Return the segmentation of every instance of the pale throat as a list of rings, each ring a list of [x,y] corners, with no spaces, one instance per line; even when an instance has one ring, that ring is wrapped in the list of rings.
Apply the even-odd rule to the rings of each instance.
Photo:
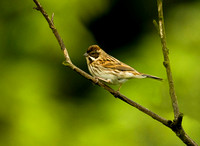
[[[93,61],[94,61],[96,60],[97,59],[91,56],[88,57]]]

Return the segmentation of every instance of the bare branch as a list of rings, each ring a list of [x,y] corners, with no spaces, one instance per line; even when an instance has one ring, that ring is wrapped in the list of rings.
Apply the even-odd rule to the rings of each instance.
[[[53,19],[54,15],[53,13],[51,20],[49,17],[45,10],[44,10],[42,6],[37,0],[33,0],[37,7],[35,8],[33,9],[35,9],[39,11],[40,11],[47,21],[49,25],[49,27],[50,27],[58,42],[60,46],[62,51],[63,51],[65,59],[66,62],[71,63],[70,56],[69,58],[68,52],[61,37],[58,32],[53,22]]]
[[[161,38],[162,49],[164,58],[164,62],[163,63],[166,69],[169,85],[169,90],[171,99],[174,112],[174,118],[177,119],[178,119],[180,113],[179,111],[177,97],[175,93],[174,84],[172,76],[172,74],[171,70],[169,56],[168,58],[169,51],[166,45],[166,36],[165,31],[164,20],[163,11],[162,0],[157,0],[158,8],[158,14],[159,22],[158,20],[160,38]]]
[[[180,114],[179,110],[177,97],[175,92],[174,83],[172,76],[171,68],[170,66],[169,53],[169,49],[167,48],[166,41],[166,36],[164,22],[163,9],[163,5],[162,0],[157,0],[158,12],[158,19],[159,19],[158,23],[159,29],[159,33],[161,41],[162,48],[164,59],[163,65],[165,66],[167,74],[169,86],[169,90],[172,103],[172,105],[174,113],[174,120],[170,127],[183,142],[188,145],[197,145],[185,132],[183,129],[182,124],[182,122],[183,114]],[[154,25],[156,26],[157,24],[154,20]]]

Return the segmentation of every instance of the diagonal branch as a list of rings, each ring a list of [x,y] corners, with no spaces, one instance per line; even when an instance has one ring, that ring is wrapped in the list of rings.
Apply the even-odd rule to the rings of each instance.
[[[55,36],[58,41],[62,51],[63,51],[65,59],[64,65],[69,67],[73,70],[89,80],[94,83],[100,86],[109,92],[115,97],[120,99],[125,102],[134,107],[158,121],[167,126],[169,126],[172,121],[166,119],[158,115],[146,108],[128,98],[117,91],[114,90],[108,86],[104,84],[90,75],[85,72],[76,66],[72,63],[67,50],[62,39],[59,34],[52,20],[54,19],[50,19],[48,15],[45,10],[44,10],[42,6],[38,1],[39,0],[33,0],[35,3],[37,7],[33,9],[40,11],[47,21],[51,29]]]
[[[45,10],[44,10],[42,6],[37,0],[33,0],[37,7],[35,7],[33,8],[39,11],[40,11],[47,21],[49,25],[49,27],[50,27],[58,42],[61,48],[61,49],[64,53],[64,58],[65,56],[66,62],[72,63],[71,62],[71,61],[66,48],[63,41],[56,28],[53,22],[54,13],[52,14],[52,18],[50,19],[48,15]]]
[[[158,115],[146,108],[128,98],[117,91],[114,90],[108,86],[104,84],[90,75],[85,72],[76,66],[72,63],[67,50],[62,39],[57,30],[53,22],[54,13],[51,18],[51,20],[48,15],[41,5],[38,1],[39,0],[33,0],[37,7],[33,9],[40,11],[47,21],[60,46],[65,58],[64,65],[69,67],[76,72],[87,79],[111,93],[114,97],[118,98],[123,101],[132,106],[136,108],[149,116],[163,124],[173,130],[180,139],[185,143],[189,145],[196,145],[194,141],[191,139],[189,137],[184,131],[181,124],[182,124],[182,114],[179,114],[179,112],[178,108],[175,111],[178,113],[178,117],[173,122],[170,120],[168,120]],[[162,48],[167,50],[166,45],[165,36],[165,32],[163,35],[162,33],[163,39],[161,37],[161,42],[162,40],[165,45]],[[169,57],[168,60],[166,60],[165,64],[168,64],[165,66],[168,66]],[[169,77],[170,81],[172,81],[172,85],[173,83],[172,76],[170,75],[172,77]],[[159,23],[162,27],[163,29],[164,27],[164,22],[163,25]],[[175,105],[176,106],[178,107],[178,104],[176,102]],[[177,101],[175,97],[174,101]],[[170,70],[169,68],[169,72],[171,72]],[[167,56],[168,58],[168,53]],[[175,96],[175,91],[174,94]]]

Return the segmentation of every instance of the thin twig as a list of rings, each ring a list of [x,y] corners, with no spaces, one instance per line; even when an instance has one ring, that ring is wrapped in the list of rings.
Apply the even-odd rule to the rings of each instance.
[[[158,8],[159,27],[159,32],[161,40],[163,54],[164,58],[164,62],[163,63],[166,69],[169,85],[169,90],[171,99],[174,112],[174,116],[175,120],[177,120],[180,114],[179,110],[178,105],[177,97],[175,93],[174,84],[172,76],[172,74],[171,70],[169,56],[168,58],[169,51],[166,45],[166,36],[164,23],[163,8],[162,4],[162,0],[157,0]]]
[[[197,145],[185,132],[183,129],[182,124],[183,114],[180,113],[179,110],[177,97],[175,92],[174,83],[171,70],[169,56],[169,49],[167,48],[166,41],[166,36],[164,22],[163,9],[163,5],[162,0],[157,0],[158,12],[158,20],[159,18],[158,25],[154,20],[154,25],[158,28],[161,41],[162,49],[164,58],[164,62],[163,63],[166,69],[169,85],[169,90],[172,103],[172,105],[174,113],[174,119],[172,125],[171,123],[171,128],[176,134],[185,144],[190,145]]]
[[[54,13],[52,13],[51,20],[53,23],[54,25]]]

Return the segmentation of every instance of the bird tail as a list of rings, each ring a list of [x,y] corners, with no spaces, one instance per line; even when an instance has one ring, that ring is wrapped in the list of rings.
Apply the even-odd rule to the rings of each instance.
[[[159,77],[154,76],[146,74],[141,75],[147,78],[150,78],[162,81],[163,79]]]

